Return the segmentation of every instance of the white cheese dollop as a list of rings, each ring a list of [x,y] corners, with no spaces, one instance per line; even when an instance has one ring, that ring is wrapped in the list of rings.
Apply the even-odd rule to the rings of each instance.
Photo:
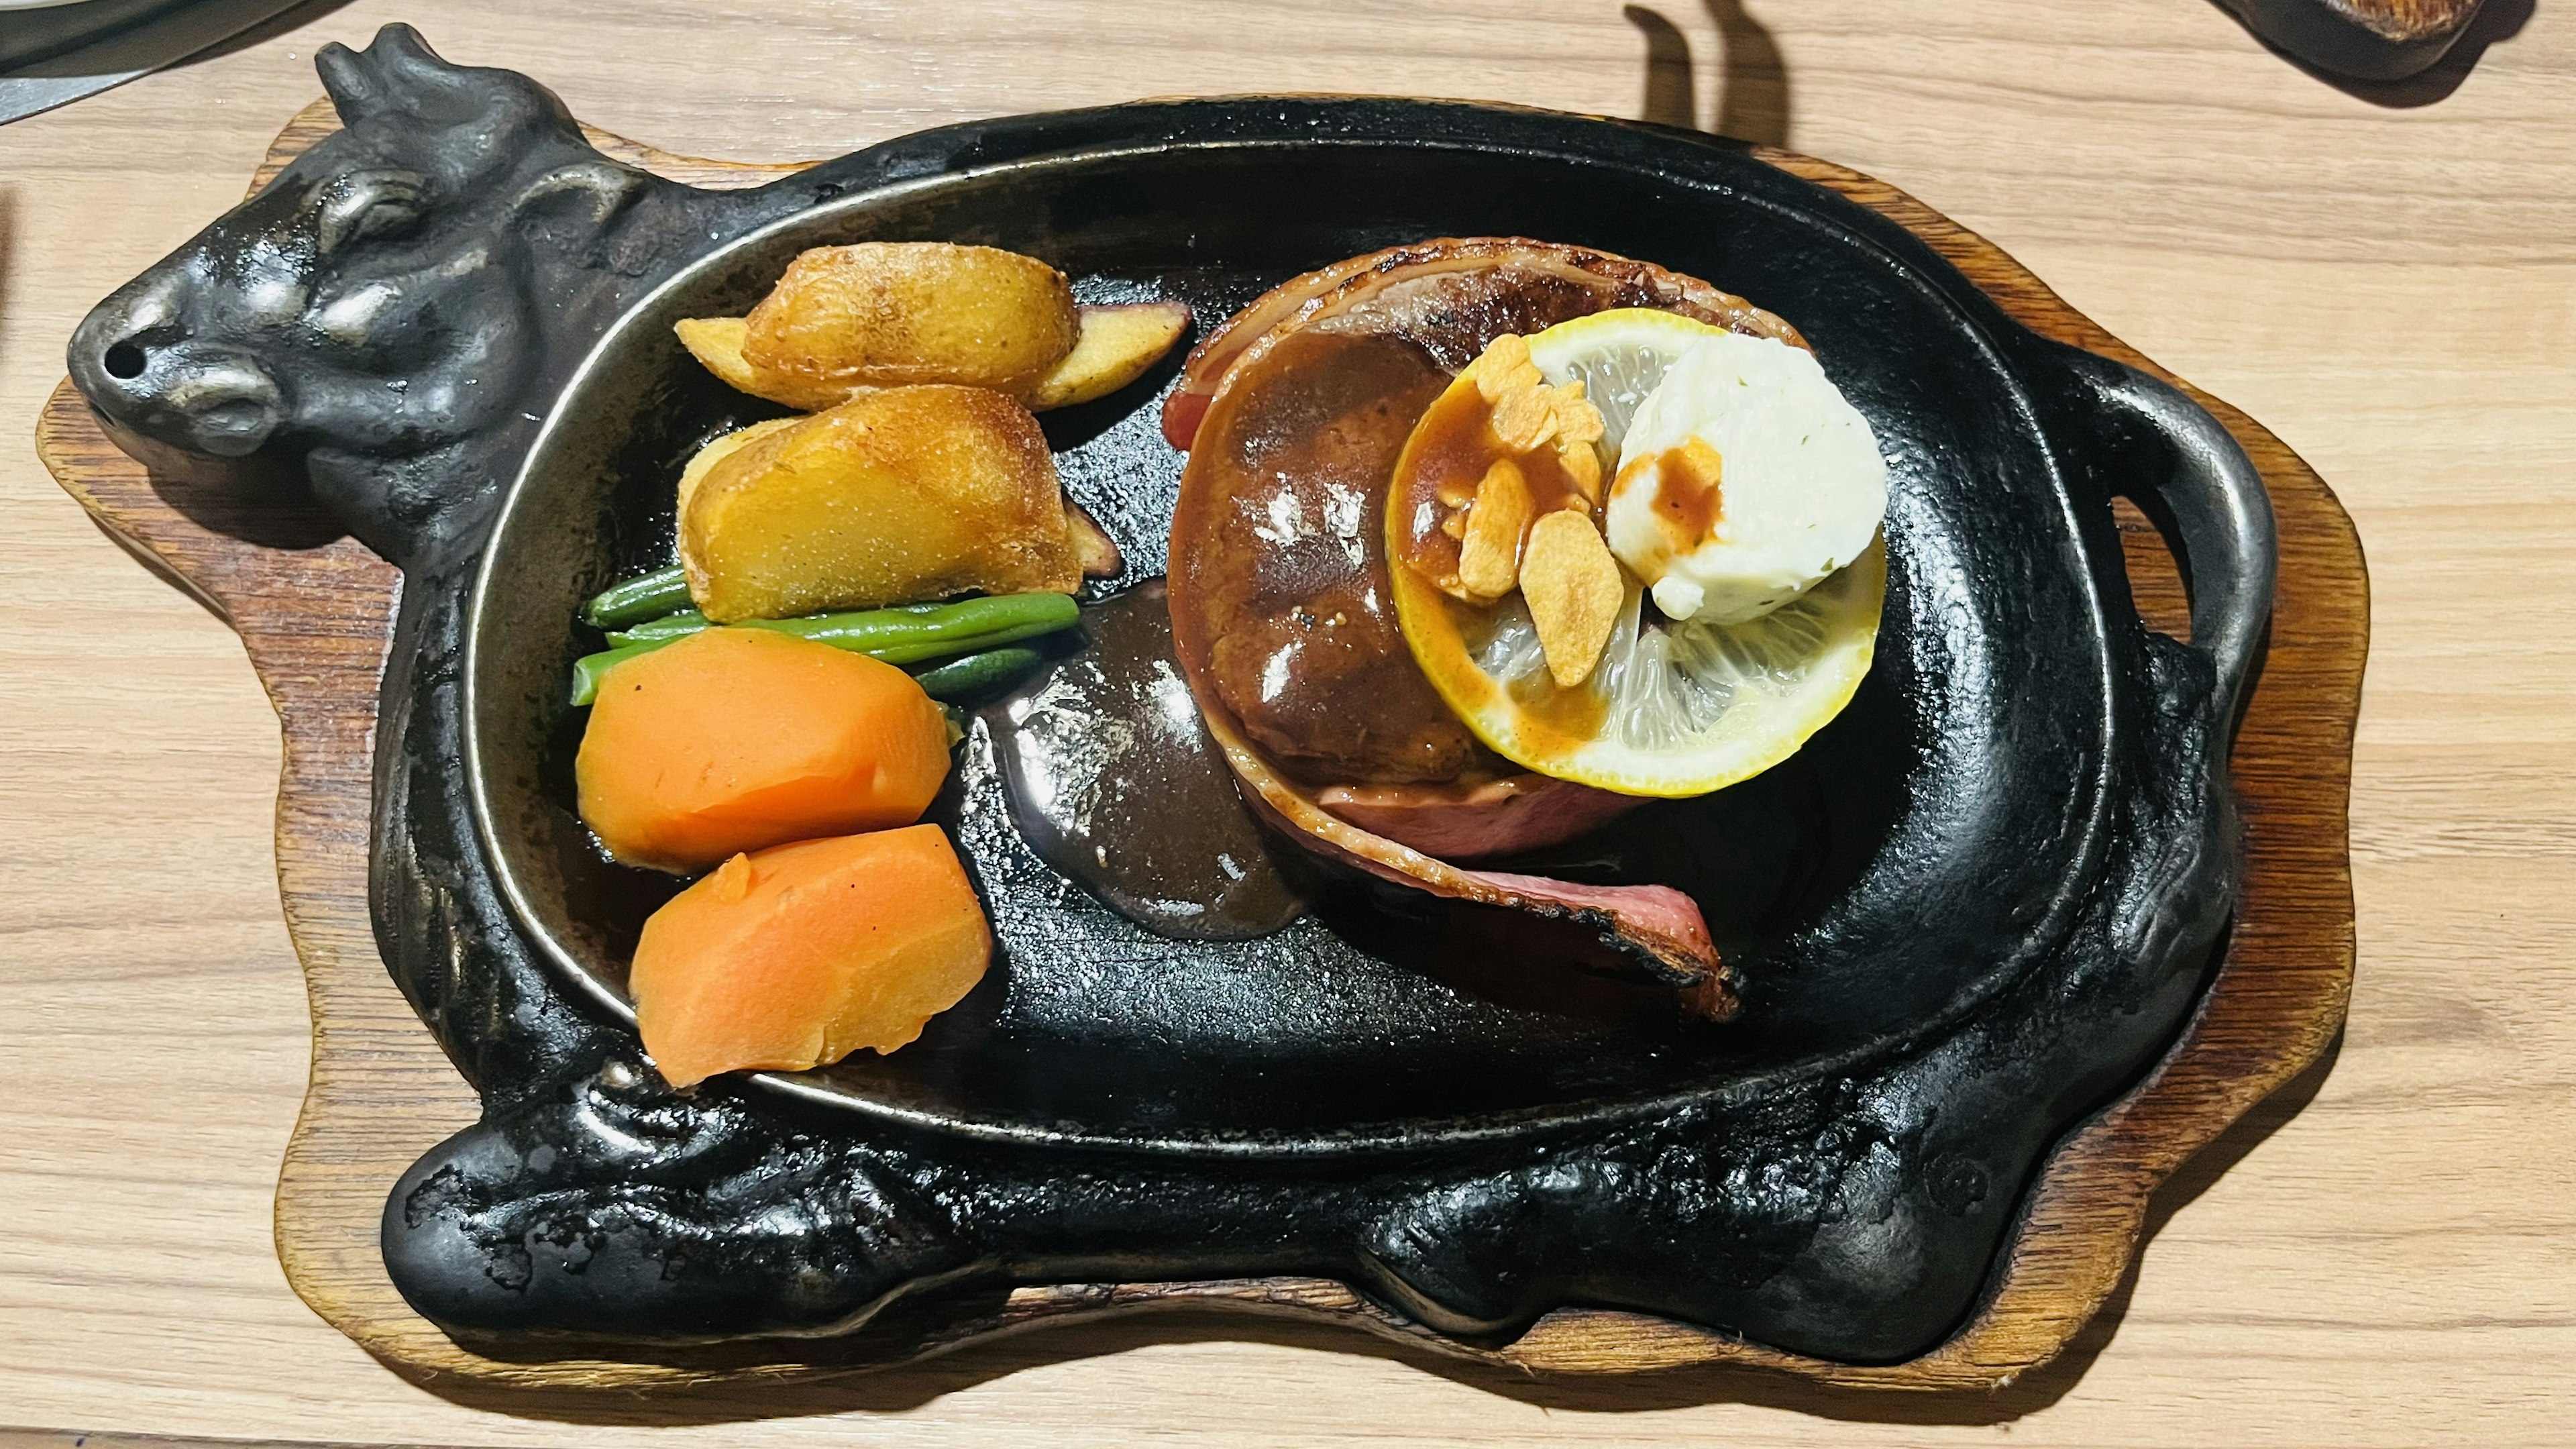
[[[1640,405],[1624,437],[1606,509],[1606,538],[1613,553],[1648,586],[1659,610],[1676,621],[1702,617],[1719,624],[1746,623],[1790,601],[1856,558],[1877,535],[1887,504],[1887,467],[1866,419],[1844,398],[1809,352],[1773,340],[1726,333],[1698,341],[1674,363]]]

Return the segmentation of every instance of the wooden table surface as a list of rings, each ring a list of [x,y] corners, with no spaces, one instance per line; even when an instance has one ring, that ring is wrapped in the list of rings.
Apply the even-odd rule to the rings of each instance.
[[[0,1447],[189,1440],[461,1445],[1475,1443],[2567,1446],[2576,1433],[2576,779],[2576,2],[2490,0],[2474,67],[2361,94],[2297,70],[2197,0],[1657,0],[1308,0],[1142,5],[1110,0],[771,0],[323,3],[230,52],[0,131],[0,1118],[0,1426]],[[1720,126],[1870,171],[1999,242],[2112,332],[2271,426],[2339,490],[2369,550],[2376,607],[2352,805],[2360,970],[2344,1047],[2170,1186],[2138,1273],[2066,1361],[1991,1397],[1856,1399],[1744,1374],[1502,1393],[1338,1335],[1186,1318],[1057,1332],[837,1386],[747,1389],[611,1411],[410,1383],[338,1337],[290,1294],[270,1250],[269,1190],[307,1070],[305,1005],[270,874],[276,722],[228,631],[122,555],[44,475],[28,435],[86,307],[229,205],[279,124],[317,92],[311,50],[401,18],[454,59],[531,71],[595,125],[684,152],[751,160],[821,155],[950,119],[1167,94],[1293,89],[1465,96]]]

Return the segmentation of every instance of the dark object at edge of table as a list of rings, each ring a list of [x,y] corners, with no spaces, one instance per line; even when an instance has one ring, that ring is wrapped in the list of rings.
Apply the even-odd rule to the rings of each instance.
[[[306,0],[89,0],[75,4],[0,13],[0,125],[23,119],[122,84],[199,55],[299,7]]]
[[[2369,81],[2395,81],[2416,75],[2440,61],[2465,34],[2485,0],[2221,0],[2225,7],[2262,39],[2297,58],[2338,75]]]

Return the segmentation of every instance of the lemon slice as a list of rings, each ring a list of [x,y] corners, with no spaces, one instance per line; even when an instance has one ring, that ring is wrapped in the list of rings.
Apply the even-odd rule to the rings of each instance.
[[[1847,705],[1871,666],[1886,587],[1884,542],[1874,541],[1862,555],[1798,597],[1752,621],[1727,626],[1701,619],[1675,623],[1653,608],[1632,575],[1608,645],[1588,679],[1568,689],[1555,685],[1527,607],[1517,591],[1488,607],[1459,602],[1396,556],[1389,561],[1393,601],[1407,644],[1426,678],[1477,737],[1501,756],[1541,774],[1634,796],[1684,797],[1705,794],[1751,777],[1788,758]],[[1580,379],[1605,420],[1604,449],[1614,456],[1629,420],[1668,366],[1695,341],[1718,329],[1672,314],[1624,308],[1577,319],[1529,337],[1530,357],[1552,384]],[[1401,539],[1400,487],[1390,490],[1390,543]]]
[[[1604,445],[1613,462],[1634,414],[1674,362],[1697,341],[1725,330],[1678,314],[1642,308],[1612,309],[1571,320],[1527,337],[1531,359],[1550,384],[1561,386],[1578,379],[1586,384],[1586,396],[1602,414],[1605,430]]]

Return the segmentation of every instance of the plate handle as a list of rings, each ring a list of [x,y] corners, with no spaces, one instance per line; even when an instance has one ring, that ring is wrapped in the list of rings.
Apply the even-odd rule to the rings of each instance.
[[[2234,436],[2211,414],[2178,388],[2136,368],[2085,353],[2082,374],[2095,392],[2093,464],[2107,492],[2128,498],[2151,516],[2175,545],[2191,613],[2191,647],[2212,659],[2221,721],[2234,721],[2264,648],[2272,608],[2277,558],[2274,517],[2263,478]]]

